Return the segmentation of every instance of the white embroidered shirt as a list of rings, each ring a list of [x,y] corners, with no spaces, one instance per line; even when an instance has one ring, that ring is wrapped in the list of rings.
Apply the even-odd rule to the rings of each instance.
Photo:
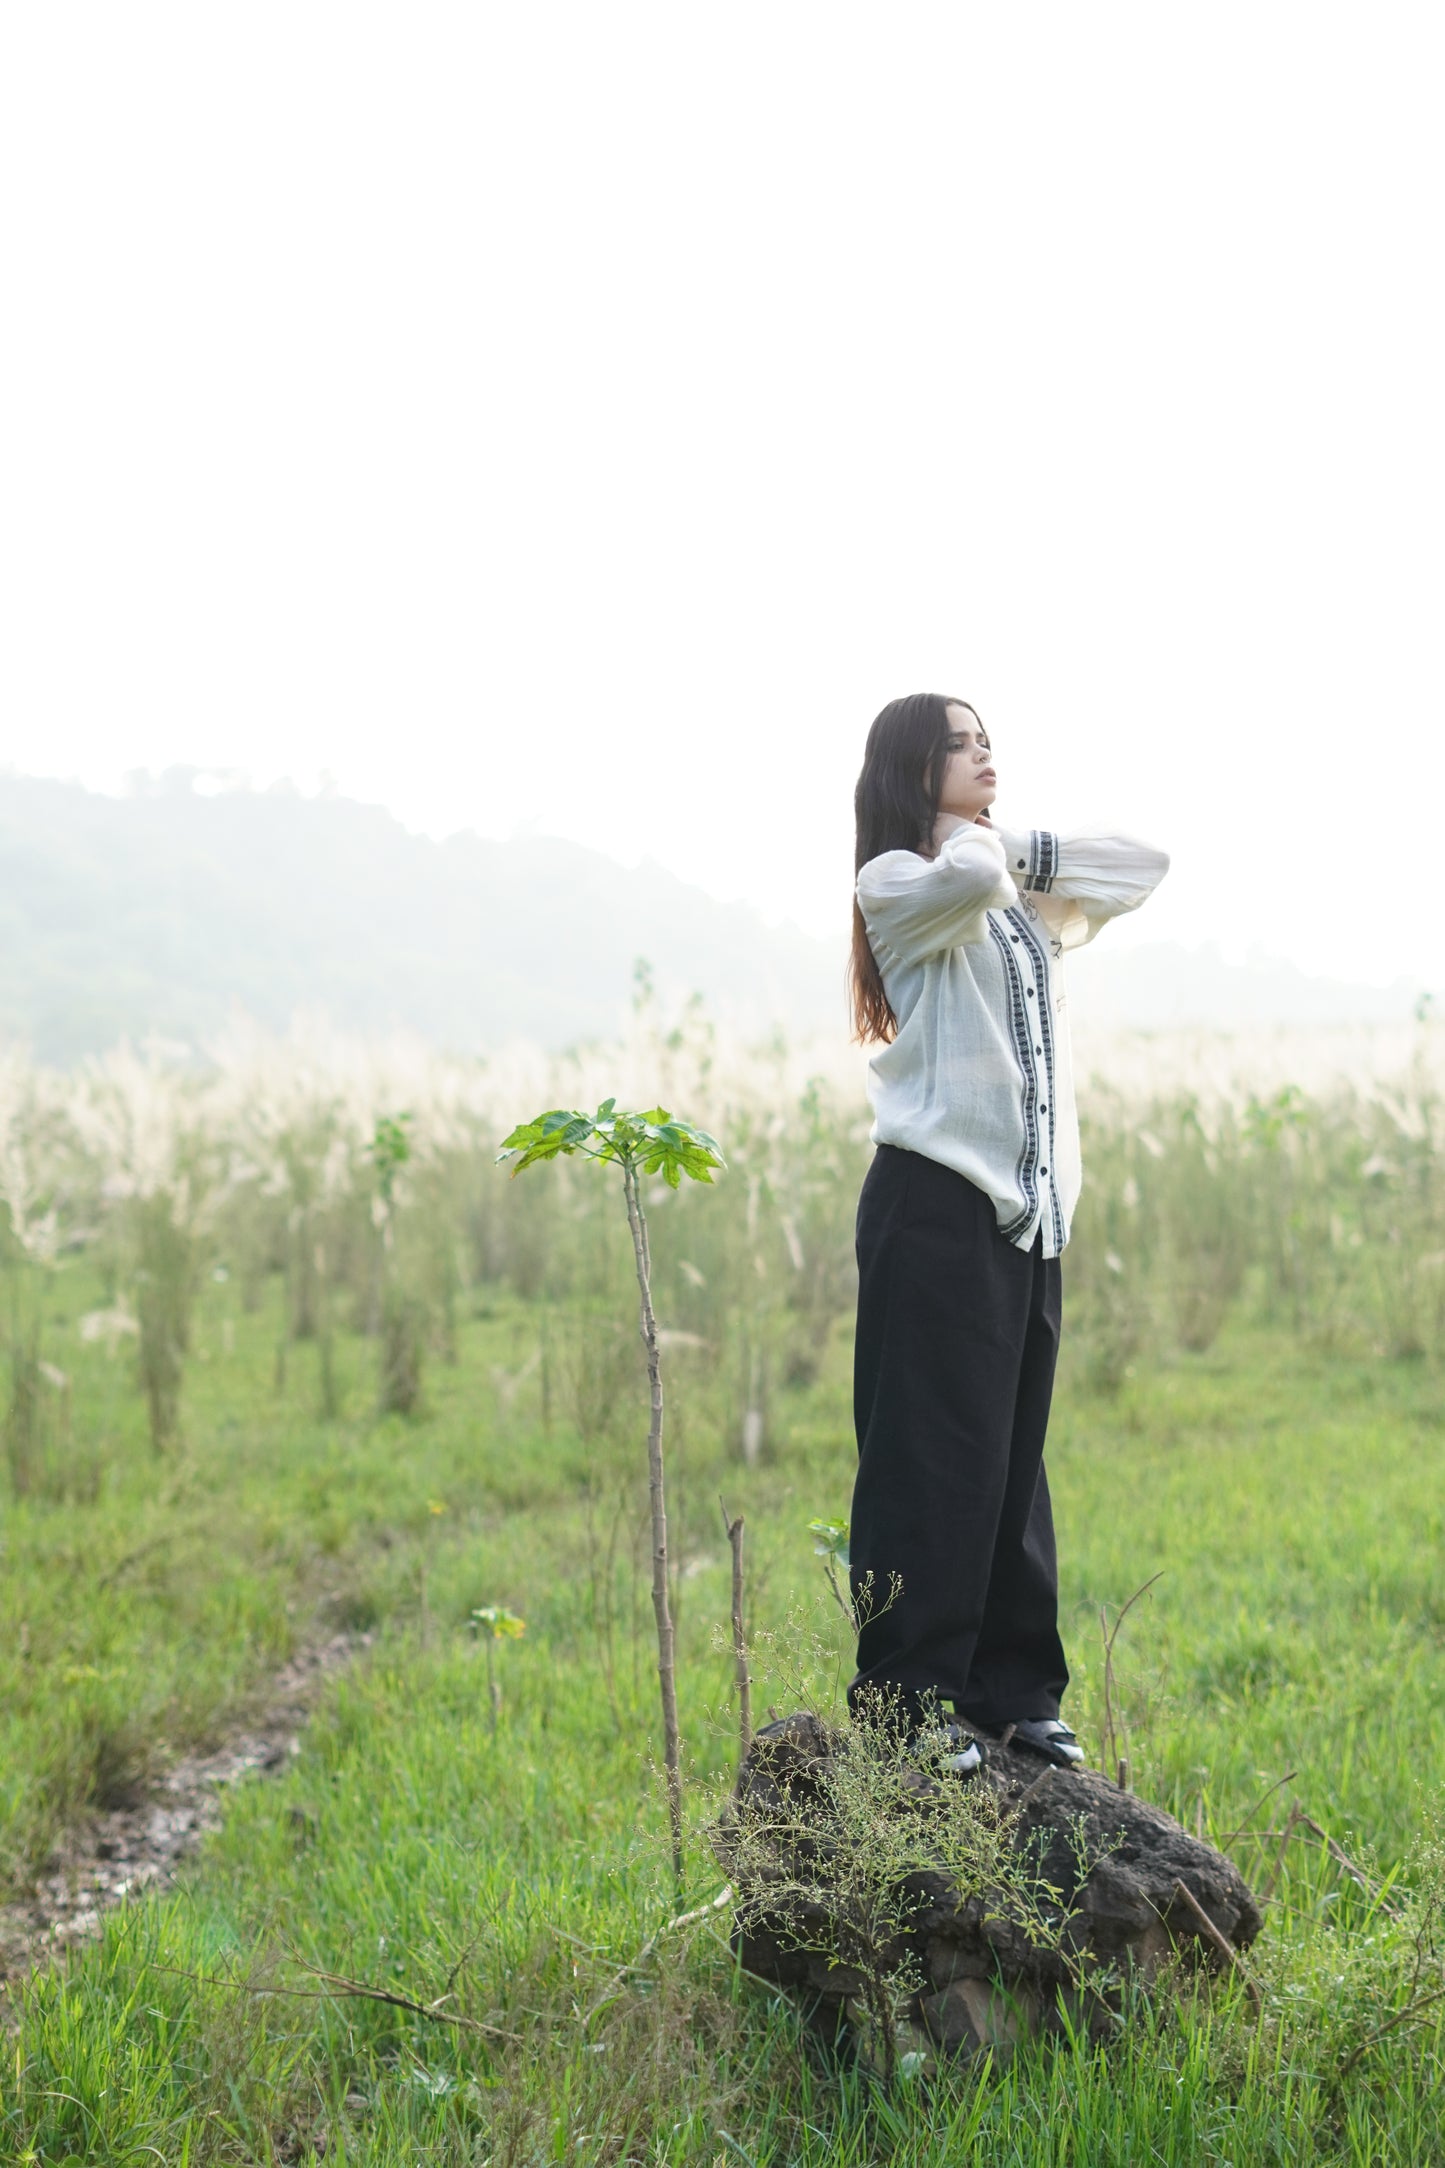
[[[899,1027],[895,1041],[875,1052],[869,1068],[874,1141],[921,1153],[958,1172],[990,1196],[1004,1238],[1026,1250],[1041,1233],[1043,1255],[1057,1256],[1066,1244],[1082,1175],[1063,983],[1062,955],[1092,939],[1107,920],[1142,904],[1168,870],[1168,855],[1130,838],[1102,833],[1057,834],[962,824],[931,861],[905,849],[885,853],[863,865],[856,886],[868,937]]]

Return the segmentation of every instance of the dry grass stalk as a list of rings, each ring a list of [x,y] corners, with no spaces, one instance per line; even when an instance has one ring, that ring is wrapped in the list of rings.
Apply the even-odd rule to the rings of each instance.
[[[752,1740],[751,1680],[744,1619],[745,1572],[744,1557],[745,1522],[743,1516],[731,1519],[721,1498],[719,1502],[731,1555],[731,1624],[736,1683],[739,1700],[739,1765],[746,1758]]]
[[[1123,1764],[1116,1732],[1113,1657],[1117,1636],[1126,1616],[1133,1606],[1162,1576],[1162,1568],[1146,1580],[1126,1601],[1117,1614],[1112,1630],[1108,1626],[1106,1610],[1100,1607],[1100,1622],[1104,1659],[1103,1695],[1105,1704],[1099,1757],[1106,1769],[1111,1761]],[[1120,1789],[1128,1789],[1121,1781]]]

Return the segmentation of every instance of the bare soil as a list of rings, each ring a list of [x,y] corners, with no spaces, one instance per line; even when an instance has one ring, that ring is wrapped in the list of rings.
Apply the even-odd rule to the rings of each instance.
[[[227,1791],[246,1776],[273,1774],[287,1767],[300,1749],[300,1735],[324,1686],[374,1640],[373,1633],[342,1634],[299,1652],[276,1674],[248,1722],[208,1754],[184,1757],[153,1785],[143,1803],[94,1814],[72,1829],[29,1897],[0,1907],[0,1984],[67,1948],[97,1937],[104,1913],[127,1900],[170,1885],[177,1867],[222,1820]]]

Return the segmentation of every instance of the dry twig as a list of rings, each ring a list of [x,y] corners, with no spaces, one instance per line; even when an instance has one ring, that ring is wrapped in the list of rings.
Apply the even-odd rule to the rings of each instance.
[[[735,1896],[731,1883],[724,1885],[717,1895],[705,1904],[663,1922],[646,1941],[631,1962],[617,1968],[603,1993],[582,2017],[581,2024],[584,2032],[595,2017],[615,1998],[623,1983],[630,1975],[642,1969],[664,1935],[706,1920],[732,1903]]]
[[[1104,1654],[1104,1718],[1100,1759],[1106,1768],[1110,1761],[1118,1759],[1118,1741],[1114,1718],[1113,1652],[1118,1633],[1130,1609],[1162,1576],[1162,1568],[1134,1591],[1117,1614],[1112,1631],[1108,1627],[1106,1608],[1100,1605],[1100,1622]]]
[[[310,1976],[326,1984],[314,1990],[275,1983],[257,1984],[231,1976],[207,1975],[182,1967],[154,1963],[150,1969],[210,1987],[222,1988],[260,1998],[272,1996],[311,2000],[368,1999],[397,2007],[422,2017],[518,2045],[524,2044],[520,2035],[489,2023],[441,2009],[437,2003],[424,2004],[402,1994],[329,1973],[310,1964],[288,1948],[287,1956]]]
[[[1193,1893],[1182,1880],[1176,1878],[1174,1886],[1175,1896],[1181,1899],[1204,1937],[1240,1976],[1257,2012],[1263,2011],[1263,1997],[1260,1988],[1249,1972],[1240,1953],[1213,1921]]]
[[[397,2007],[414,2014],[464,2030],[522,2045],[521,2036],[502,2028],[466,2016],[441,2009],[438,2002],[425,2004],[405,1995],[332,1973],[307,1961],[288,1945],[282,1944],[292,1961],[307,1975],[321,1982],[325,1991],[339,1999],[366,1999]]]
[[[744,1518],[740,1515],[732,1519],[721,1496],[719,1501],[732,1561],[731,1592],[731,1620],[736,1682],[739,1699],[739,1767],[747,1756],[752,1739],[751,1682],[744,1624]]]
[[[1428,2007],[1445,1999],[1445,1986],[1413,1999],[1363,2039],[1341,2065],[1340,2077],[1346,2076],[1370,2048],[1400,2025],[1407,2022]]]
[[[1243,1817],[1239,1830],[1230,1834],[1237,1836],[1244,1834],[1255,1817],[1275,1792],[1294,1780],[1299,1772],[1292,1770],[1270,1785]]]
[[[1028,1787],[1013,1805],[1011,1811],[1014,1820],[1020,1817],[1024,1810],[1041,1791],[1046,1783],[1055,1774],[1056,1764],[1049,1764],[1043,1771]]]

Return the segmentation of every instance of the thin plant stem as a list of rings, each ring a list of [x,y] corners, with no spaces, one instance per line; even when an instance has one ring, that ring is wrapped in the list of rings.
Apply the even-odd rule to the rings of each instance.
[[[731,1619],[736,1681],[739,1699],[739,1765],[746,1759],[752,1740],[751,1683],[744,1619],[745,1568],[744,1559],[745,1522],[743,1516],[731,1519],[721,1498],[719,1502],[732,1559],[731,1602]]]
[[[659,1341],[650,1285],[650,1253],[636,1165],[630,1158],[623,1165],[624,1188],[639,1290],[641,1336],[646,1357],[650,1391],[648,1452],[652,1547],[652,1595],[658,1647],[658,1671],[664,1731],[664,1752],[674,1876],[680,1890],[683,1879],[683,1831],[680,1741],[676,1694],[674,1629],[669,1596],[667,1530],[664,1482],[663,1439],[664,1410]]]
[[[1130,1609],[1162,1576],[1162,1568],[1146,1580],[1127,1600],[1117,1614],[1112,1631],[1108,1627],[1105,1609],[1100,1607],[1100,1621],[1104,1660],[1103,1686],[1104,1712],[1101,1746],[1101,1763],[1106,1768],[1119,1757],[1114,1712],[1113,1652],[1118,1633]]]

